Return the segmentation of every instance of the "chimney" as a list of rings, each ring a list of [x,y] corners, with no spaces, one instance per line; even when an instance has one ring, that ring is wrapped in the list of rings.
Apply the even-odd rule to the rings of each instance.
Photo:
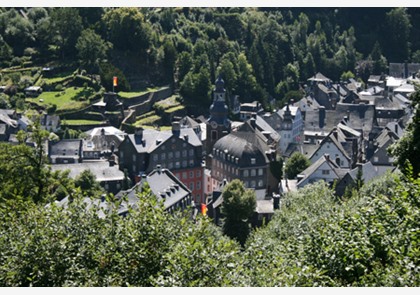
[[[156,165],[156,169],[159,175],[160,173],[161,175],[162,170],[161,169],[161,165]]]
[[[319,109],[319,128],[323,128],[325,124],[325,119],[326,115],[325,108],[324,106],[320,106]]]
[[[338,133],[336,128],[335,127],[332,133],[336,140],[337,138],[338,140]]]
[[[109,158],[109,166],[112,167],[116,164],[115,157],[115,156],[113,153]]]
[[[135,130],[135,135],[142,137],[144,129],[141,127],[137,127]]]
[[[250,123],[253,128],[257,127],[256,126],[256,120],[253,116],[250,120]]]
[[[396,122],[395,127],[395,134],[399,135],[398,134],[398,125]]]
[[[324,156],[328,162],[330,159],[330,155],[328,154],[324,154]]]
[[[273,206],[274,210],[278,209],[280,208],[279,204],[280,206],[280,194],[275,194],[274,191],[272,195],[273,201]]]
[[[178,133],[179,135],[180,129],[180,125],[179,121],[175,121],[173,122],[172,123],[172,132],[173,134]]]

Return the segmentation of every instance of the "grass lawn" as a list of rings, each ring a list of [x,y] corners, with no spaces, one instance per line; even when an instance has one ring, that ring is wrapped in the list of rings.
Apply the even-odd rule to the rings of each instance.
[[[85,125],[100,125],[104,123],[103,121],[89,120],[62,120],[61,124],[64,125],[71,126],[73,126],[78,125],[76,126]]]
[[[135,126],[137,127],[145,125],[153,125],[153,124],[161,119],[160,116],[154,115],[147,117],[142,119],[135,122],[134,125]]]
[[[70,87],[60,92],[54,91],[41,93],[38,97],[34,98],[26,98],[26,101],[30,102],[35,103],[41,106],[45,106],[55,104],[57,105],[57,111],[61,112],[81,109],[88,106],[89,102],[88,100],[82,101],[78,101],[76,100],[82,97],[87,97],[91,93],[92,89],[85,89],[82,87],[78,88]]]
[[[169,114],[171,113],[185,108],[185,106],[181,105],[177,105],[179,106],[176,106],[169,108],[165,110],[165,113]]]
[[[179,96],[175,95],[173,95],[163,100],[156,102],[155,105],[163,110],[165,110],[172,107],[180,105],[180,103],[175,99]]]
[[[172,130],[172,126],[159,126],[161,131],[163,131]],[[156,127],[155,126],[145,125],[140,126],[143,127],[145,129],[151,129],[156,130]]]

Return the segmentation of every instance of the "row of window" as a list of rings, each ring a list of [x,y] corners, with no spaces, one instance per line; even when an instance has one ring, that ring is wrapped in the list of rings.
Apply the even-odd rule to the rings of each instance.
[[[194,171],[189,171],[189,173],[185,172],[179,173],[175,173],[175,175],[178,179],[183,180],[185,180],[189,178],[194,178]],[[198,177],[201,177],[201,170],[197,170],[195,174],[197,178]]]
[[[195,188],[196,190],[200,190],[201,188],[201,181],[197,181],[196,184],[196,188]],[[192,192],[194,190],[194,182],[190,182],[189,184],[189,188]]]
[[[248,188],[261,188],[265,185],[264,184],[263,180],[259,180],[257,181],[254,180],[250,181],[244,181],[244,186]]]

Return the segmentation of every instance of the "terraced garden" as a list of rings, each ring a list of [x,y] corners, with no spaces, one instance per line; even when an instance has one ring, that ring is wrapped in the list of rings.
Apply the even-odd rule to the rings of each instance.
[[[69,111],[78,110],[88,106],[89,102],[86,98],[93,94],[94,90],[90,88],[76,87],[70,87],[60,91],[55,91],[45,92],[41,93],[38,97],[34,98],[26,98],[26,102],[31,102],[43,107],[48,107],[55,104],[57,107],[56,111],[59,113]]]

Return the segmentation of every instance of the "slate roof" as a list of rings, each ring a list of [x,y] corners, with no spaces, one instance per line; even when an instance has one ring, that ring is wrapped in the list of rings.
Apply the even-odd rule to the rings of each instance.
[[[172,130],[159,131],[151,129],[147,129],[143,130],[142,136],[134,134],[128,135],[128,138],[133,145],[136,149],[137,153],[151,153],[165,142],[175,136],[181,139],[186,141],[193,146],[201,146],[202,144],[200,140],[194,130],[190,128],[181,128],[179,132],[172,133]]]
[[[164,168],[160,170],[158,169],[153,170],[148,176],[147,174],[146,180],[153,194],[157,197],[159,201],[163,200],[165,209],[169,208],[181,200],[189,196],[191,192],[174,174],[167,169]],[[122,191],[115,196],[118,198],[120,198],[126,195],[128,199],[128,204],[126,203],[120,208],[119,213],[121,214],[127,211],[129,205],[131,206],[135,205],[138,201],[137,193],[141,188],[144,182],[140,182],[131,189],[127,191]]]
[[[6,134],[7,128],[6,129],[6,124],[0,124],[0,134]]]
[[[263,134],[252,127],[248,121],[241,126],[238,130],[227,135],[218,140],[214,145],[215,149],[219,150],[238,158],[238,163],[239,167],[264,166],[270,161],[265,152],[270,152],[271,148],[266,144],[266,140]],[[256,158],[256,164],[251,166],[251,158]]]
[[[117,150],[119,146],[125,137],[125,133],[117,128],[110,126],[105,127],[100,127],[96,128],[86,131],[87,137],[83,142],[83,150],[86,151],[103,151],[103,152],[111,150],[113,145],[115,150]]]
[[[295,106],[297,106],[302,112],[310,110],[318,109],[320,105],[315,99],[309,96],[307,96],[296,102],[292,105]]]
[[[346,150],[341,143],[341,142],[345,142],[345,139],[343,134],[337,130],[337,128],[332,129],[329,134],[324,138],[322,140],[317,148],[310,157],[312,158],[312,157],[322,146],[328,142],[332,142],[338,149],[343,155],[347,160],[350,160],[351,158]],[[334,135],[334,131],[337,131],[337,139]]]
[[[326,77],[322,74],[318,72],[317,74],[316,74],[312,77],[308,79],[308,81],[323,82],[328,82],[332,81],[330,79]]]
[[[13,128],[17,128],[18,126],[18,124],[16,120],[10,118],[8,113],[3,111],[1,112],[0,113],[0,122],[2,122],[8,125]]]
[[[192,118],[188,116],[184,116],[180,121],[181,127],[185,127],[194,129],[196,128],[200,128],[200,124]]]
[[[375,105],[357,104],[350,104],[338,103],[336,109],[337,110],[326,110],[324,130],[327,133],[340,123],[345,117],[349,118],[346,124],[357,131],[363,131],[365,136],[371,132],[375,122]],[[315,110],[313,111],[307,111],[305,118],[305,134],[309,131],[321,134],[321,129],[319,126],[319,110]]]
[[[264,118],[258,115],[256,117],[256,124],[260,130],[261,131],[263,131],[270,132],[270,136],[274,141],[278,142],[280,139],[280,137],[279,133],[274,130],[264,119]]]
[[[366,182],[370,180],[379,175],[378,172],[378,171],[373,164],[369,161],[361,165],[362,172],[363,176],[363,180]],[[354,180],[356,180],[359,167],[356,167],[348,172],[349,176]]]
[[[97,181],[99,182],[116,181],[120,181],[124,179],[124,173],[118,169],[118,165],[110,166],[109,161],[84,161],[83,163],[67,164],[55,164],[51,165],[51,171],[63,171],[68,170],[70,171],[69,176],[74,179],[84,171],[89,169],[95,176]]]
[[[342,178],[348,170],[349,169],[342,169],[335,163],[329,159],[327,158],[330,156],[324,155],[323,156],[319,158],[319,159],[306,169],[298,175],[304,175],[304,176],[297,184],[297,186],[308,178],[316,171],[317,171],[320,166],[326,162],[330,167],[332,171],[336,174],[338,178]]]
[[[78,157],[80,156],[82,140],[80,139],[64,139],[56,143],[53,143],[50,145],[49,152],[50,157],[63,157],[61,156],[68,157]]]
[[[394,94],[395,92],[399,92],[410,93],[415,92],[415,88],[414,85],[410,84],[404,84],[399,87],[395,89],[394,90]]]

